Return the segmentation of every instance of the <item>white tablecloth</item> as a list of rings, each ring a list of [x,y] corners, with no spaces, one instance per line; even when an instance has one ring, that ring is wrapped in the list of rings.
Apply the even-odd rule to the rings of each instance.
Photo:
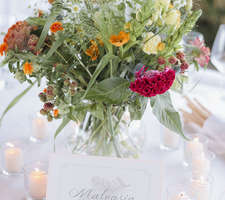
[[[159,146],[160,142],[160,126],[156,119],[152,116],[150,108],[148,109],[144,118],[144,124],[147,125],[145,130],[147,134],[148,141],[145,150],[145,159],[152,158],[160,159],[164,161],[166,170],[165,185],[164,189],[166,190],[167,185],[180,183],[186,180],[190,177],[190,170],[183,167],[182,163],[183,159],[182,148],[174,152],[167,152],[160,150]],[[0,141],[11,140],[15,138],[21,138],[25,139],[29,137],[31,132],[31,117],[41,108],[42,104],[39,100],[38,95],[39,92],[44,86],[41,89],[35,88],[28,94],[8,113],[3,122],[0,132]],[[218,115],[224,117],[225,113],[223,113],[225,105],[225,101],[220,97],[225,90],[220,90],[219,86],[214,87],[218,82],[218,75],[208,71],[207,73],[201,72],[203,77],[207,79],[207,76],[211,77],[216,76],[216,82],[210,84],[212,85],[200,84],[193,90],[191,94],[197,97],[207,105],[212,110]],[[7,177],[0,174],[0,200],[21,200],[25,197],[25,193],[23,180],[23,176],[17,177]],[[214,177],[213,186],[214,198],[211,200],[222,200],[218,197],[225,189],[225,158],[218,157],[212,162],[213,179]],[[23,89],[25,88],[25,85],[21,85],[16,81],[12,79],[8,79],[8,84],[5,90],[0,90],[0,114],[7,105],[11,99]],[[50,144],[36,145],[31,145],[27,144],[26,157],[26,162],[37,160],[47,160],[49,153],[52,149],[52,141]],[[65,135],[70,133],[68,128],[57,140],[57,149],[64,149],[64,142]],[[49,133],[52,138],[59,121],[52,122],[49,127]],[[175,100],[178,105],[182,106],[184,102]],[[221,132],[221,134],[225,134],[225,132]],[[202,82],[204,83],[204,78]]]

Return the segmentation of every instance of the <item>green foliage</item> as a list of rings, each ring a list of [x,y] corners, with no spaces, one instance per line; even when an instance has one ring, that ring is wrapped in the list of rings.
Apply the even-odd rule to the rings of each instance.
[[[130,82],[126,80],[121,78],[109,78],[111,79],[107,79],[97,84],[91,89],[89,91],[87,94],[86,98],[95,101],[103,102],[106,104],[122,104],[122,103],[127,101],[129,96],[131,95],[131,93],[129,89],[128,90]]]
[[[144,113],[146,109],[148,101],[148,98],[141,96],[136,96],[135,95],[134,100],[129,106],[129,109],[131,120],[141,120]]]
[[[179,134],[183,137],[185,138],[182,128],[182,125],[180,117],[178,112],[174,109],[170,95],[167,91],[166,93],[151,98],[151,105],[153,113],[160,122],[162,124],[169,129]]]
[[[4,110],[2,115],[0,119],[0,125],[5,116],[11,108],[15,106],[20,100],[21,99],[26,95],[35,84],[37,82],[32,83],[27,89],[26,89],[20,94],[13,99],[9,104],[5,110]]]

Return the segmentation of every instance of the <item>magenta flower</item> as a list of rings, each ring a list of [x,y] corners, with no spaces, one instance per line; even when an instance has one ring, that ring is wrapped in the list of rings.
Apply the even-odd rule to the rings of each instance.
[[[190,42],[190,44],[192,44],[195,48],[196,46],[196,48],[198,52],[195,58],[195,61],[202,67],[206,66],[206,64],[207,66],[210,60],[210,50],[207,46],[206,48],[204,41],[202,41],[198,38],[194,39],[196,40]]]
[[[156,96],[156,95],[165,93],[168,89],[169,90],[173,83],[175,79],[175,72],[173,69],[167,68],[166,67],[164,71],[151,70],[147,71],[147,67],[143,66],[140,71],[139,70],[136,74],[136,80],[130,84],[130,88],[132,91],[137,93],[141,95],[141,96],[150,97]]]

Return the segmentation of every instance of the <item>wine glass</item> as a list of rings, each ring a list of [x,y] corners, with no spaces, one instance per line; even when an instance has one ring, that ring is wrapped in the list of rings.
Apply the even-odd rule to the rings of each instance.
[[[224,24],[220,25],[220,26],[216,36],[213,46],[211,54],[211,61],[217,69],[219,71],[222,73],[225,73],[225,24]]]

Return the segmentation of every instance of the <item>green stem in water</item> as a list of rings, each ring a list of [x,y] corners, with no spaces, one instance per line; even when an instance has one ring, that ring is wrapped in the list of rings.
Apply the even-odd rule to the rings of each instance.
[[[109,127],[110,132],[113,142],[113,146],[114,146],[117,157],[121,158],[122,157],[120,153],[116,144],[115,138],[115,134],[113,129],[112,118],[111,109],[110,111],[111,107],[109,107],[107,108],[107,112]]]

